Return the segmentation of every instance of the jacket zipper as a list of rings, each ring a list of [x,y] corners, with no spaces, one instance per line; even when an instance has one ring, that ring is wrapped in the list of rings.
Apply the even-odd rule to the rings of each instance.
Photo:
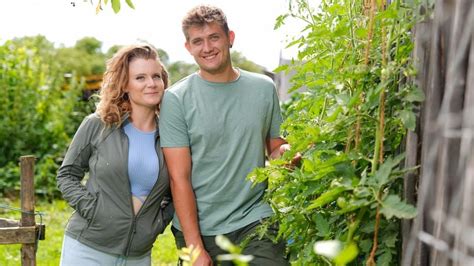
[[[135,231],[136,217],[134,213],[133,206],[133,202],[131,192],[131,186],[130,181],[128,178],[129,190],[129,197],[131,209],[131,212],[133,217],[131,226],[129,232],[128,231],[127,246],[126,244],[124,255],[127,256],[129,255],[131,244],[132,238]],[[123,127],[121,127],[121,133],[124,138],[125,138],[126,144],[126,153],[125,153],[128,157],[129,150],[129,140],[123,129]],[[127,175],[128,177],[128,163],[126,165],[127,170],[126,168]],[[127,159],[128,162],[128,158]]]
[[[136,216],[134,216],[132,221],[131,230],[129,232],[127,244],[125,255],[127,258],[129,255],[130,250],[131,246],[131,243],[133,239],[133,235],[135,234],[136,230]]]

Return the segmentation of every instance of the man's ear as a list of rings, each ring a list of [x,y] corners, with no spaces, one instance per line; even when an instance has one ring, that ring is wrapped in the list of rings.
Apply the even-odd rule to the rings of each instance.
[[[230,48],[232,48],[234,42],[235,36],[235,35],[234,31],[229,31],[229,38]]]
[[[184,45],[186,49],[187,49],[189,53],[191,53],[191,49],[190,45],[188,41],[186,41]]]

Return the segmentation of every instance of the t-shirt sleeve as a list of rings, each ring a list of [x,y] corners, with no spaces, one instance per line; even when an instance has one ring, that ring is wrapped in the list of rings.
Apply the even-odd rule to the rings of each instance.
[[[275,87],[273,87],[272,94],[273,98],[272,103],[271,124],[270,125],[269,138],[277,138],[281,136],[280,131],[280,124],[281,126],[283,120],[282,117],[279,101],[277,93]]]
[[[160,111],[159,130],[161,142],[161,147],[185,147],[190,145],[189,141],[188,130],[183,111],[183,107],[177,96],[171,92],[167,91],[164,96],[161,104]]]

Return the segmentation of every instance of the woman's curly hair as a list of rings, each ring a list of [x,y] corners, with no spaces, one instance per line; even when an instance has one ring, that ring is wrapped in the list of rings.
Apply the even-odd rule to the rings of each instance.
[[[137,58],[144,59],[152,59],[158,62],[162,69],[162,73],[161,74],[165,90],[168,86],[168,72],[160,60],[156,49],[147,44],[140,44],[138,45],[132,45],[121,48],[112,58],[107,61],[107,68],[103,75],[103,81],[99,95],[100,99],[97,108],[97,112],[104,123],[108,126],[117,125],[121,125],[121,118],[124,114],[132,111],[132,109],[128,95],[125,91],[128,84],[129,76],[129,70],[130,62]],[[159,105],[157,105],[156,110],[159,111]]]

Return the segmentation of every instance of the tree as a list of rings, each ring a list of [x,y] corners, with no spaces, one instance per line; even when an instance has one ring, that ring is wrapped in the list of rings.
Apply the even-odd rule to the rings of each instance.
[[[263,67],[258,65],[252,61],[248,60],[241,52],[236,51],[232,51],[231,53],[231,57],[233,65],[240,68],[244,70],[250,71],[252,72],[263,73],[264,69]]]
[[[90,75],[95,75],[102,74],[105,70],[105,64],[106,56],[102,52],[102,42],[92,37],[84,37],[76,42],[75,47],[63,47],[58,49],[57,54],[57,59],[62,68],[65,73],[74,73],[76,77],[84,77]]]
[[[181,79],[186,76],[198,70],[198,68],[196,64],[190,64],[183,61],[178,61],[170,63],[167,67],[167,69],[169,73],[170,79],[170,84],[173,84]]]

